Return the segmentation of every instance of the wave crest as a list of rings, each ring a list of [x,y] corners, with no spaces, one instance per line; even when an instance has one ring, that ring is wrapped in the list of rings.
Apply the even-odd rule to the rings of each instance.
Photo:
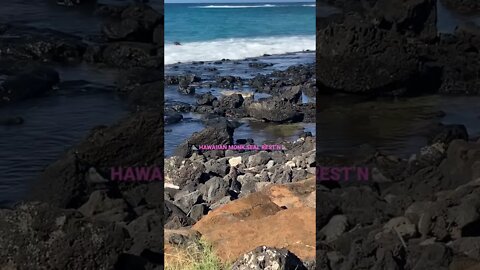
[[[211,9],[218,8],[220,9],[225,8],[263,8],[278,7],[278,5],[266,4],[264,5],[216,5],[200,6],[196,6],[192,8],[213,8]]]
[[[223,59],[228,59],[235,60],[261,56],[265,54],[282,54],[292,52],[297,52],[307,50],[315,50],[316,39],[314,35],[310,36],[299,36],[277,37],[255,38],[237,38],[185,43],[180,46],[169,44],[165,44],[165,65],[174,64],[178,62],[209,61],[213,61]]]

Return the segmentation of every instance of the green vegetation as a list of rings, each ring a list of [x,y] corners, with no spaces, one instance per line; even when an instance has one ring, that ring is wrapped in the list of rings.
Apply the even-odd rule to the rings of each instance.
[[[229,264],[222,262],[215,253],[211,245],[203,240],[199,240],[198,242],[193,242],[189,245],[185,247],[176,247],[166,252],[165,270],[226,270],[230,269]]]

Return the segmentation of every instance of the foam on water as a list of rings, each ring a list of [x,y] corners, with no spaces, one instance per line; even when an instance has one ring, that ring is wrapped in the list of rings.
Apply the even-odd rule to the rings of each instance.
[[[206,61],[212,61],[224,59],[229,59],[234,60],[261,56],[265,54],[283,54],[291,52],[298,52],[308,50],[315,50],[316,41],[314,36],[290,36],[286,37],[244,38],[219,39],[219,40],[185,43],[180,46],[172,44],[165,44],[165,65],[181,62]]]
[[[205,9],[212,8],[266,8],[279,7],[279,5],[266,4],[264,5],[216,5],[200,6],[196,6],[191,8],[207,8]]]

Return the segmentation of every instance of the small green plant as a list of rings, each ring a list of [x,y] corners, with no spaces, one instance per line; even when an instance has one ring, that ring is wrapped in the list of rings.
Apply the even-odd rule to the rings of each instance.
[[[170,255],[168,251],[166,254],[165,270],[227,270],[231,267],[226,263],[222,262],[215,253],[213,249],[212,245],[203,240],[198,240],[200,241],[193,242],[189,245],[184,247],[176,247]]]

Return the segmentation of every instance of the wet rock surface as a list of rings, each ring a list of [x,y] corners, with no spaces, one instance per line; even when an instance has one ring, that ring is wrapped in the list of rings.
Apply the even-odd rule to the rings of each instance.
[[[470,61],[477,61],[479,56],[478,43],[478,27],[474,25],[459,27],[454,34],[437,33],[437,20],[436,1],[427,0],[401,2],[387,1],[361,1],[361,7],[348,9],[348,1],[336,1],[344,4],[343,15],[335,15],[329,18],[324,18],[318,32],[317,49],[319,61],[317,68],[320,92],[325,93],[351,93],[372,96],[391,95],[395,96],[406,95],[419,95],[432,93],[477,95],[478,91],[479,72],[477,68],[470,65]]]
[[[347,167],[366,168],[370,171],[368,180],[359,180],[359,176],[317,182],[317,269],[476,269],[480,266],[475,246],[478,236],[478,177],[476,164],[480,159],[477,155],[479,144],[466,126],[453,124],[446,125],[433,123],[426,132],[418,130],[414,134],[425,138],[425,142],[405,155],[387,153],[368,145],[353,147],[351,153],[338,155],[318,152],[316,158],[317,168]],[[319,20],[317,43],[319,100],[323,97],[337,97],[341,100],[320,111],[317,118],[334,110],[339,115],[346,114],[353,122],[360,110],[350,108],[363,105],[371,110],[378,110],[377,106],[392,96],[405,98],[435,94],[446,95],[478,95],[480,78],[478,68],[470,63],[478,60],[478,26],[461,24],[453,33],[439,33],[437,29],[437,1],[395,1],[367,0],[363,1],[326,1],[340,9],[341,13]],[[375,127],[381,133],[388,124],[380,123]],[[376,113],[363,113],[361,117],[373,118]],[[469,1],[451,1],[460,7]],[[393,117],[391,123],[396,126],[402,119],[399,115],[397,123]],[[391,113],[389,109],[380,109],[380,114]]]
[[[244,79],[232,76],[213,76],[209,78],[202,77],[195,75],[166,75],[165,86],[175,86],[177,91],[183,95],[195,96],[196,102],[192,104],[190,111],[200,114],[238,119],[252,118],[259,121],[278,123],[312,123],[315,119],[314,99],[316,92],[314,65],[304,65],[292,66],[284,70],[275,70],[265,75],[257,75],[250,79]],[[268,95],[259,99],[255,97],[256,93],[262,94]],[[304,101],[303,96],[309,96],[312,100]],[[197,94],[198,90],[203,91],[209,89],[210,91]],[[220,95],[212,92],[213,91],[220,91]],[[243,91],[247,87],[251,91]],[[192,66],[200,66],[204,64],[197,64]],[[185,112],[177,109],[176,112]]]
[[[3,237],[5,254],[0,264],[3,267],[11,266],[20,269],[29,269],[47,267],[62,269],[82,269],[86,268],[105,269],[152,269],[163,266],[163,231],[164,221],[163,182],[155,181],[126,182],[118,181],[111,173],[111,168],[153,166],[163,169],[163,120],[160,113],[151,111],[133,114],[115,125],[94,129],[87,138],[62,156],[59,160],[48,167],[31,188],[30,200],[35,202],[23,205],[11,210],[0,210],[2,217],[1,232],[10,235]],[[29,253],[37,254],[35,260],[25,260]],[[20,252],[16,252],[20,246],[30,246],[33,250],[24,249]],[[127,148],[136,155],[122,155]],[[165,210],[170,218],[172,210],[168,206]]]
[[[400,171],[408,164],[416,164],[416,170],[408,170],[398,178],[392,178],[387,182],[377,182],[373,176],[368,183],[361,183],[355,180],[338,182],[334,185],[321,182],[317,187],[318,196],[317,207],[319,238],[321,244],[328,244],[329,248],[323,250],[328,254],[336,254],[325,262],[325,269],[340,267],[344,269],[357,269],[363,266],[372,269],[450,269],[470,251],[461,248],[472,244],[477,233],[475,228],[479,222],[477,213],[478,185],[475,162],[479,160],[477,153],[478,143],[456,139],[446,144],[436,144],[429,146],[438,150],[438,161],[429,160],[428,162],[417,163],[422,154],[414,156],[408,160],[392,163],[386,167],[385,158],[378,155],[366,161],[359,161],[357,166],[367,166],[385,176],[396,167]],[[467,265],[473,267],[479,263],[474,258]],[[467,156],[459,157],[460,151]],[[377,254],[374,260],[371,252]],[[390,156],[389,161],[395,160]],[[379,260],[378,254],[382,254]]]
[[[163,68],[163,48],[159,42],[163,39],[163,14],[147,5],[142,3],[137,3],[124,6],[114,6],[102,5],[97,8],[97,14],[101,15],[105,18],[102,27],[103,40],[94,44],[90,44],[84,57],[87,62],[103,64],[115,67],[126,69],[138,67],[155,68]]]
[[[0,25],[0,54],[4,57],[12,57],[18,59],[25,59],[43,61],[56,61],[60,62],[77,61],[81,59],[85,51],[87,46],[80,37],[48,29],[39,29],[31,27],[8,25]]]
[[[59,269],[83,269],[87,268],[104,269],[113,269],[118,262],[118,255],[125,251],[131,244],[127,239],[128,233],[118,225],[110,224],[101,224],[85,218],[78,212],[74,210],[66,210],[39,203],[22,204],[11,210],[1,209],[0,214],[1,218],[0,227],[1,238],[0,243],[2,247],[1,252],[0,266],[5,269],[40,269],[44,268]]]
[[[83,141],[68,152],[56,162],[47,167],[38,180],[34,183],[32,188],[31,199],[47,202],[58,207],[78,207],[86,201],[91,191],[99,184],[91,179],[91,169],[94,168],[99,177],[110,177],[111,168],[141,166],[155,166],[163,164],[163,155],[162,151],[163,145],[163,130],[162,126],[163,120],[161,113],[150,111],[148,112],[141,112],[128,117],[114,126],[97,128]],[[122,155],[128,151],[129,155]]]

